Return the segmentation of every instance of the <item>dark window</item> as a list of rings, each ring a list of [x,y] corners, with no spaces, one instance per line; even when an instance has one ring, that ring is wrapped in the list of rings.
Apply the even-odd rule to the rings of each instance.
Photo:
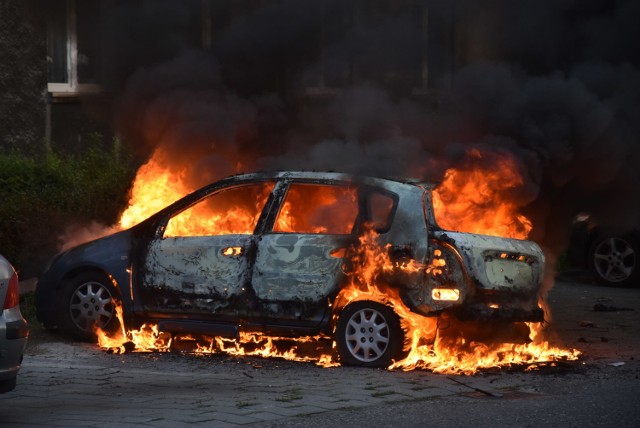
[[[50,7],[47,11],[47,54],[48,82],[53,83],[69,83],[69,48],[68,13],[67,2],[59,2],[59,7]]]
[[[101,13],[103,6],[103,2],[99,0],[66,0],[57,2],[52,2],[46,5],[47,29],[47,44],[48,88],[51,93],[72,93],[80,91],[87,92],[99,90],[96,85],[99,81],[100,70],[102,69],[102,48]]]
[[[98,78],[101,67],[101,42],[100,19],[100,1],[76,1],[77,31],[77,63],[78,83],[98,83]]]
[[[389,228],[391,223],[393,210],[394,210],[395,202],[393,197],[387,194],[377,192],[373,192],[368,195],[367,200],[370,224],[373,229],[379,231],[385,230]]]

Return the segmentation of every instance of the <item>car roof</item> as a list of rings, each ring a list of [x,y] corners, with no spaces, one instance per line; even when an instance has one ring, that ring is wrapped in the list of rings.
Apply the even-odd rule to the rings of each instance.
[[[385,183],[397,183],[427,188],[433,188],[432,184],[424,182],[419,179],[410,177],[384,177],[370,176],[330,171],[316,171],[294,170],[292,171],[265,171],[239,174],[228,177],[229,180],[248,181],[252,180],[277,179],[307,180],[314,181],[345,181],[376,185],[380,185]]]

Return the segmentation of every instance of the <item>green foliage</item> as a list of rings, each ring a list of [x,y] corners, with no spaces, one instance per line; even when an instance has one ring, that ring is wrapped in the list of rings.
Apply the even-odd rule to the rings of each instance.
[[[109,225],[114,223],[127,202],[129,188],[135,172],[130,158],[121,153],[120,144],[116,141],[112,148],[106,149],[94,143],[81,154],[60,154],[47,149],[44,156],[35,158],[16,152],[0,154],[0,252],[14,264],[23,278],[37,274],[45,262],[57,252],[58,238],[70,225],[87,224],[94,221]]]
[[[31,291],[21,295],[20,298],[20,306],[21,312],[23,316],[30,324],[30,325],[37,324],[36,309],[36,303],[35,292]]]

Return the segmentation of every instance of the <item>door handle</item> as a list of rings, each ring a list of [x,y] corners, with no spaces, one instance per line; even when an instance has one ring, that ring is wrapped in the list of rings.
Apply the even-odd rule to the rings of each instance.
[[[231,257],[243,255],[244,251],[243,247],[239,246],[229,246],[231,247],[226,247],[222,249],[222,255],[224,256]]]

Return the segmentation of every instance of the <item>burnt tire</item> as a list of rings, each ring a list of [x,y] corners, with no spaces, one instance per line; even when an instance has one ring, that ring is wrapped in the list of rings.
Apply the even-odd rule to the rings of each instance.
[[[341,312],[336,329],[336,342],[341,365],[372,367],[387,367],[400,356],[404,340],[404,333],[401,327],[399,317],[390,307],[373,301],[359,301],[346,306]]]
[[[78,275],[68,280],[63,284],[60,297],[57,303],[58,325],[62,332],[68,336],[82,341],[93,341],[97,338],[94,332],[96,327],[109,331],[115,330],[119,325],[115,312],[116,301],[120,298],[117,289],[106,275],[98,272],[86,272]]]
[[[640,246],[634,237],[626,235],[608,235],[597,238],[593,243],[590,248],[588,256],[588,261],[589,267],[595,278],[598,284],[608,286],[628,287],[635,286],[639,286],[640,276]]]

